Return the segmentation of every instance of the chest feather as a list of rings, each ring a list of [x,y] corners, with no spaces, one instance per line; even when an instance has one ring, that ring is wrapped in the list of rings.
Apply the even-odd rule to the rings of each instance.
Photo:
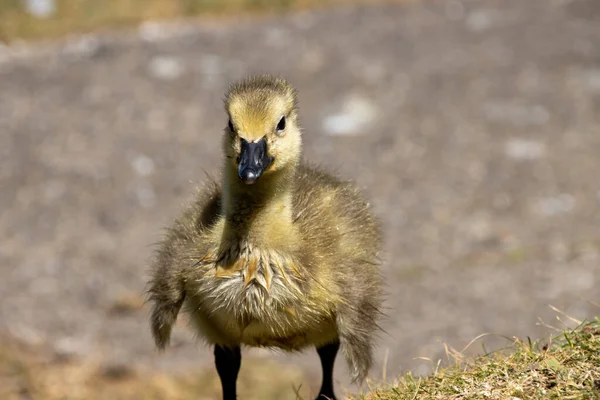
[[[231,248],[217,256],[209,254],[202,259],[198,266],[201,274],[193,274],[199,277],[188,284],[188,294],[196,298],[201,306],[211,313],[224,311],[239,320],[267,319],[280,313],[294,315],[295,313],[293,306],[296,301],[304,297],[303,285],[306,280],[299,262],[292,257],[272,251],[266,251],[247,245],[242,245]]]

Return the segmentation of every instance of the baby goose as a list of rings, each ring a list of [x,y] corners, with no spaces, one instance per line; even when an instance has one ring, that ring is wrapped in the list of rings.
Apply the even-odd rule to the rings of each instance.
[[[380,281],[377,258],[380,247],[380,229],[355,186],[301,163],[301,134],[298,122],[296,91],[285,80],[268,76],[256,76],[231,85],[225,99],[229,121],[222,138],[224,161],[222,168],[222,187],[217,184],[200,192],[197,199],[174,224],[159,247],[150,282],[149,299],[152,303],[151,328],[157,347],[164,350],[181,307],[188,313],[201,338],[214,347],[215,365],[221,380],[224,400],[236,399],[236,382],[241,363],[240,345],[272,347],[292,351],[315,345],[322,364],[322,385],[317,399],[335,399],[332,379],[334,362],[340,345],[349,365],[354,382],[364,380],[371,364],[373,335],[380,306]]]

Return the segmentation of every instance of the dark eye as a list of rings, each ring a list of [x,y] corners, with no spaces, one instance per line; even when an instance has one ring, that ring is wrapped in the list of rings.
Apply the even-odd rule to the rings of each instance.
[[[277,132],[280,133],[284,131],[286,127],[286,120],[285,116],[282,116],[280,120],[277,125]]]
[[[229,129],[233,132],[235,132],[235,130],[232,122],[231,119],[229,119],[228,124]]]

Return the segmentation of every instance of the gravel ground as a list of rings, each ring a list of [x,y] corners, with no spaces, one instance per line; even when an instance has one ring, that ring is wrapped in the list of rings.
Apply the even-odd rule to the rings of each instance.
[[[600,2],[593,0],[434,0],[405,5],[349,7],[268,18],[208,21],[172,26],[146,24],[135,32],[70,39],[62,43],[0,50],[0,294],[0,332],[64,355],[83,358],[101,354],[107,363],[127,363],[141,369],[177,371],[212,363],[211,353],[195,343],[183,320],[175,335],[174,346],[161,356],[154,351],[141,298],[153,245],[207,173],[218,174],[221,130],[226,122],[221,99],[229,82],[252,72],[273,72],[287,77],[299,88],[306,157],[357,180],[369,196],[386,229],[385,274],[388,293],[386,331],[380,338],[374,377],[393,376],[408,369],[426,374],[434,364],[415,357],[443,358],[443,342],[460,349],[480,333],[540,337],[549,330],[536,325],[538,318],[559,326],[550,304],[579,319],[598,315],[600,275],[600,156]],[[254,358],[274,357],[284,364],[298,363],[315,379],[319,377],[316,354],[289,357],[254,350]],[[492,335],[484,340],[488,349],[507,343]],[[338,380],[347,384],[345,364],[339,363]],[[470,349],[481,353],[480,343]]]

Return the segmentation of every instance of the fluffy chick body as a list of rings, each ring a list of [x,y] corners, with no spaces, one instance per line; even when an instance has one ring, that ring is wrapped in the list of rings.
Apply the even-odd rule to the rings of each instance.
[[[152,327],[157,345],[162,348],[167,344],[173,324],[181,306],[189,314],[200,336],[208,343],[228,347],[240,345],[274,347],[293,352],[313,345],[317,347],[339,340],[354,379],[363,380],[371,363],[371,343],[381,302],[378,256],[381,241],[379,227],[362,196],[351,182],[344,182],[318,169],[300,163],[300,131],[294,129],[296,121],[296,100],[294,90],[284,81],[264,76],[245,81],[229,91],[226,106],[232,121],[224,136],[223,143],[225,155],[222,185],[215,183],[198,192],[197,199],[174,224],[160,246],[154,267],[150,293],[153,302]],[[254,185],[245,185],[237,176],[240,140],[255,141],[265,138],[274,161]],[[288,118],[288,131],[283,137],[269,132],[283,113]]]

